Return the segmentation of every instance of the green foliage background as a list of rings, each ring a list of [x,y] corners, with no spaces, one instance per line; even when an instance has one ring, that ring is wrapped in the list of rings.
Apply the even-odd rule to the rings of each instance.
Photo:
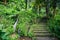
[[[41,19],[41,18],[46,16],[46,10],[45,7],[42,7],[42,5],[46,6],[47,5],[46,3],[45,0],[36,0],[35,3],[31,3],[30,6],[32,6],[32,8],[26,9],[26,3],[25,3],[25,0],[7,0],[7,4],[5,5],[2,3],[2,1],[0,1],[0,37],[2,40],[9,40],[10,39],[10,40],[16,40],[18,38],[18,34],[17,33],[15,38],[10,38],[10,35],[14,33],[14,29],[13,26],[16,21],[16,19],[18,19],[18,23],[16,29],[17,32],[19,28],[21,30],[20,36],[28,36],[28,37],[32,37],[33,36],[33,31],[32,31],[32,28],[31,28],[32,26],[31,26],[35,22],[35,20],[37,20],[37,18],[40,18]],[[60,12],[58,12],[58,11],[60,11],[60,9],[59,8],[57,8],[57,12],[58,14],[57,14],[54,16],[54,19],[51,19],[48,21],[49,23],[48,23],[49,28],[52,34],[54,34],[54,36],[58,37],[60,39]],[[42,8],[40,9],[40,13],[38,17],[37,13],[36,14],[34,10],[35,10],[35,7],[33,11],[33,8],[34,6],[40,6]],[[52,7],[54,2],[52,0],[50,1],[51,7],[50,9],[54,9]],[[59,2],[60,3],[59,0],[56,1],[57,4]],[[52,14],[52,10],[50,10]],[[19,15],[16,17],[16,15]],[[30,27],[30,30],[28,29]],[[27,30],[29,30],[29,32]],[[59,5],[58,5],[59,6]],[[37,10],[37,9],[36,9]],[[6,37],[6,38],[5,38]],[[16,38],[16,39],[15,38]]]

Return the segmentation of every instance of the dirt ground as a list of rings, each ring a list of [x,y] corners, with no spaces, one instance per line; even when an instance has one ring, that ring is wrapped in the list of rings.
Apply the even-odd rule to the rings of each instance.
[[[19,40],[33,40],[31,38],[27,37],[20,37]]]

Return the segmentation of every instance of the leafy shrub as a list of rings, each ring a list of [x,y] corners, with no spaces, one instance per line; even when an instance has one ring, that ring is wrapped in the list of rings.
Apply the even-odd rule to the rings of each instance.
[[[0,16],[0,26],[1,28],[0,29],[3,29],[1,30],[9,34],[13,33],[14,30],[13,27],[14,22],[13,19],[9,18],[6,18],[6,16],[2,16],[1,18]],[[8,16],[7,15],[7,17],[8,17]]]
[[[25,9],[26,5],[24,1],[25,0],[8,0],[7,4],[6,5],[0,4],[0,24],[3,24],[3,31],[4,31],[8,34],[12,34],[13,32],[13,26],[16,20],[16,18],[14,19],[15,18],[11,18],[18,14],[18,18],[17,16],[18,20],[18,23],[17,28],[21,30],[21,34],[19,35],[23,36],[21,35],[25,36],[30,36],[30,38],[32,34],[31,31],[28,33],[27,32],[29,26],[30,26],[29,22],[31,22],[31,20],[35,21],[33,19],[37,17],[37,15],[32,12],[32,9],[25,10],[24,7]],[[27,25],[28,25],[28,26],[27,27]],[[28,34],[29,35],[27,35],[27,34]],[[11,38],[11,40],[12,40],[12,39]]]
[[[30,27],[30,21],[36,17],[37,15],[32,12],[32,10],[26,10],[26,12],[23,8],[22,12],[21,10],[19,15],[18,19],[19,17],[19,21],[17,27],[17,28],[21,30],[20,36],[21,35],[22,36],[26,36],[30,37],[34,36],[31,34],[34,33],[30,31],[30,32],[27,31],[31,29],[27,29]],[[31,23],[32,23],[32,22],[31,21]]]
[[[8,35],[7,37],[8,33],[7,35],[5,31],[4,33],[1,29],[0,31],[0,40],[8,40]]]
[[[58,38],[60,39],[60,17],[59,19],[60,16],[56,15],[54,19],[50,19],[48,24],[49,26],[49,28],[52,34]]]
[[[8,36],[11,35],[12,33],[14,33],[14,29],[13,29],[14,22],[13,19],[9,18],[8,16],[7,17],[3,15],[2,17],[0,17],[0,33],[1,35],[0,35],[1,40],[13,40],[13,39],[15,40],[17,35],[16,35],[15,38],[11,38]],[[8,17],[8,18],[7,17]]]

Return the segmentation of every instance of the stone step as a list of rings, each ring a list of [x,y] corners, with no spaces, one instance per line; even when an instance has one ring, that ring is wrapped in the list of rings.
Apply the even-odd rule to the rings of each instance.
[[[48,27],[34,27],[36,28],[32,28],[35,29],[48,29]]]
[[[35,27],[31,27],[34,29],[45,28],[43,29],[48,28],[50,27],[45,26],[38,26],[40,27],[37,26]]]
[[[45,31],[32,31],[35,33],[49,33],[51,32],[47,31],[43,30]]]
[[[34,24],[31,26],[36,27],[46,26],[46,24],[40,24],[42,23],[38,24]]]
[[[41,26],[33,26],[33,28],[38,27],[48,27],[44,25],[39,25]]]
[[[52,35],[49,33],[35,33],[33,34],[37,37],[47,37]]]
[[[58,40],[54,37],[33,37],[37,40]]]
[[[48,29],[44,29],[40,28],[42,29],[33,29],[33,31],[48,31]]]
[[[39,26],[35,25],[34,24],[33,28],[38,27],[48,27],[45,25],[37,25]]]

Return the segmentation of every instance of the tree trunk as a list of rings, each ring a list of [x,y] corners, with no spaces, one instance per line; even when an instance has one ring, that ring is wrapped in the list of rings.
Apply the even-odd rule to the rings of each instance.
[[[30,4],[29,0],[27,0],[27,9],[29,9]]]
[[[53,19],[56,13],[56,0],[53,0]]]
[[[39,15],[39,6],[38,4],[37,11],[38,17]]]
[[[4,4],[8,3],[7,2],[7,0],[3,0]]]
[[[30,1],[28,0],[26,0],[25,4],[26,2],[26,9],[29,9],[30,5]]]
[[[53,9],[53,19],[56,13],[56,9]]]
[[[26,6],[26,10],[27,8],[27,0],[25,0]]]
[[[46,14],[49,19],[50,7],[50,0],[46,0]]]

